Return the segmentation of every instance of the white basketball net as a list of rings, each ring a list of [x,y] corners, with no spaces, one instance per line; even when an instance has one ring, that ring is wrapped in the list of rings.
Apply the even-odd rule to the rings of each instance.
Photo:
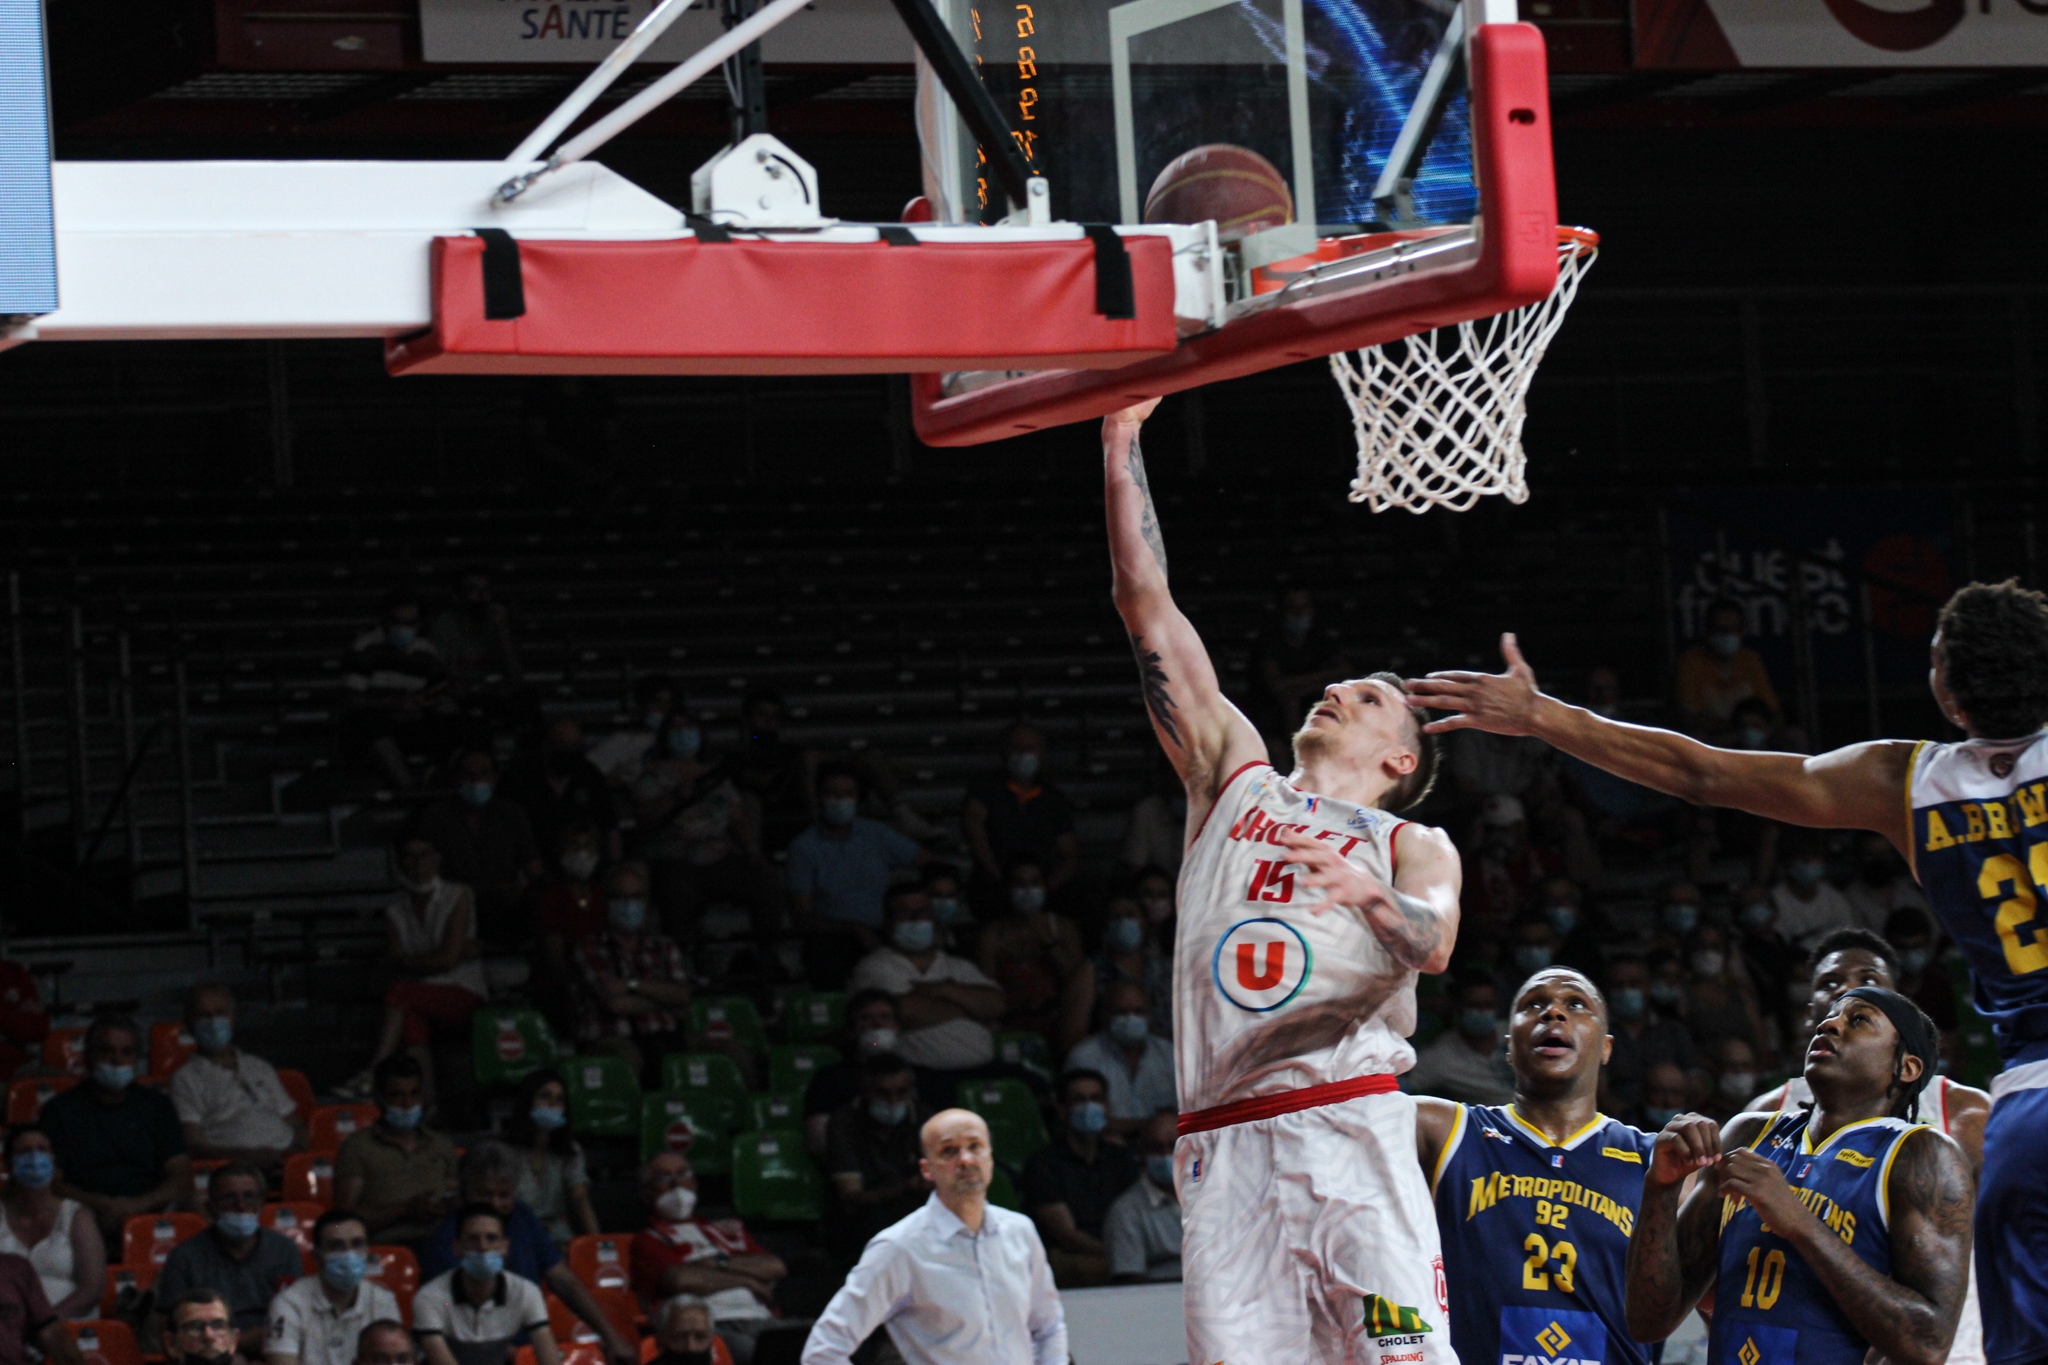
[[[1351,411],[1359,452],[1358,474],[1348,500],[1365,503],[1375,512],[1398,508],[1420,513],[1434,506],[1466,511],[1483,495],[1499,494],[1518,504],[1528,498],[1521,438],[1530,383],[1584,276],[1597,256],[1597,240],[1561,234],[1557,285],[1547,298],[1522,308],[1359,351],[1331,355],[1331,367]]]

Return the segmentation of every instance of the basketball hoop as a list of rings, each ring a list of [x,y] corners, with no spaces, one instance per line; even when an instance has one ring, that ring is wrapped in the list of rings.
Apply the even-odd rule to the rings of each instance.
[[[1527,413],[1526,399],[1533,376],[1598,251],[1599,235],[1585,228],[1559,227],[1557,285],[1547,297],[1529,305],[1351,353],[1333,353],[1330,365],[1351,411],[1359,450],[1359,472],[1348,497],[1378,512],[1398,508],[1420,513],[1434,506],[1466,511],[1483,495],[1501,494],[1516,504],[1528,499],[1521,434]]]

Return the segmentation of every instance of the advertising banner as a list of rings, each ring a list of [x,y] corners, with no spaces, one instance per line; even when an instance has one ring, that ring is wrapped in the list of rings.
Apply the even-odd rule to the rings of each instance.
[[[1638,67],[1721,68],[1823,68],[1832,67],[1971,68],[2048,66],[2048,0],[1633,0],[1634,61]]]
[[[430,62],[592,64],[604,58],[654,7],[656,0],[420,0],[423,57]],[[909,64],[913,58],[913,43],[888,0],[829,0],[809,6],[774,29],[761,43],[765,62],[845,65],[872,63]],[[642,61],[672,64],[684,60],[723,31],[717,0],[696,0]]]

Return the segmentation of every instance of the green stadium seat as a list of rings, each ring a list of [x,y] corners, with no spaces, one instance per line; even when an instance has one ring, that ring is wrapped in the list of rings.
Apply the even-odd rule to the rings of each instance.
[[[750,1093],[737,1064],[732,1058],[721,1054],[693,1053],[671,1053],[664,1058],[662,1075],[664,1091],[683,1095],[689,1102],[692,1112],[731,1131],[745,1108]]]
[[[700,997],[691,1005],[691,1025],[694,1038],[701,1044],[719,1044],[735,1042],[748,1053],[757,1057],[765,1054],[768,1045],[765,1029],[753,1001],[746,996],[729,996]]]
[[[815,1221],[822,1217],[823,1181],[806,1153],[802,1133],[790,1130],[770,1130],[739,1134],[732,1139],[732,1182],[734,1210],[743,1217],[757,1217],[777,1221]]]
[[[820,1045],[777,1045],[769,1048],[769,1090],[773,1093],[802,1095],[807,1089],[816,1072],[841,1061],[841,1055],[837,1049]]]
[[[473,1064],[478,1084],[486,1088],[514,1084],[534,1070],[555,1065],[562,1054],[544,1016],[534,1010],[498,1008],[486,1005],[474,1014],[472,1026],[472,1046]]]
[[[1001,1165],[992,1167],[992,1173],[987,1192],[987,1200],[996,1206],[1015,1212],[1023,1212],[1022,1202],[1014,1183]]]
[[[748,1113],[755,1130],[801,1130],[804,1125],[804,1110],[802,1097],[797,1095],[771,1093],[749,1096]]]
[[[645,1096],[643,1103],[641,1125],[641,1156],[644,1161],[665,1150],[684,1151],[699,1174],[722,1175],[729,1170],[731,1124],[717,1123],[692,1112],[687,1095],[670,1092]]]
[[[1041,1034],[1030,1032],[999,1032],[994,1037],[999,1059],[1006,1063],[1024,1068],[1050,1083],[1056,1074],[1049,1046]]]
[[[561,1066],[567,1086],[570,1112],[575,1131],[581,1136],[632,1137],[640,1131],[642,1104],[641,1089],[629,1063],[619,1056],[600,1054],[568,1058]]]
[[[1019,1167],[1033,1154],[1048,1143],[1049,1139],[1035,1096],[1025,1083],[1014,1079],[961,1081],[956,1088],[956,1103],[983,1116],[989,1126],[995,1159]]]
[[[843,1032],[847,995],[841,992],[795,994],[786,1000],[782,1022],[785,1041],[792,1043],[836,1043]]]

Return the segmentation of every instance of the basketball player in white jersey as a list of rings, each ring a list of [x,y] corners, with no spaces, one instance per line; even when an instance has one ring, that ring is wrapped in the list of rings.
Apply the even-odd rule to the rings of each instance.
[[[1811,1035],[1846,991],[1864,985],[1896,990],[1897,951],[1879,935],[1858,927],[1829,932],[1816,946],[1806,1024]],[[1989,1094],[1938,1075],[1919,1097],[1917,1120],[1934,1126],[1959,1144],[1974,1181],[1981,1170],[1985,1122],[1991,1110]],[[1967,1283],[1965,1300],[1946,1359],[1949,1365],[1986,1365],[1974,1262]],[[1803,1076],[1796,1076],[1750,1101],[1748,1111],[1775,1112],[1813,1104],[1812,1090]]]
[[[1107,513],[1116,603],[1132,639],[1153,728],[1188,789],[1188,848],[1180,879],[1174,973],[1180,1124],[1174,1164],[1184,1223],[1184,1285],[1189,1358],[1196,1365],[1452,1365],[1438,1235],[1429,1191],[1414,1158],[1416,1107],[1394,1080],[1414,1063],[1415,975],[1446,968],[1458,926],[1459,859],[1448,837],[1392,813],[1422,798],[1434,774],[1434,750],[1394,676],[1376,676],[1328,686],[1294,739],[1296,769],[1285,776],[1269,766],[1263,739],[1222,693],[1202,642],[1169,593],[1166,555],[1139,450],[1139,427],[1157,400],[1110,416],[1103,427]]]

